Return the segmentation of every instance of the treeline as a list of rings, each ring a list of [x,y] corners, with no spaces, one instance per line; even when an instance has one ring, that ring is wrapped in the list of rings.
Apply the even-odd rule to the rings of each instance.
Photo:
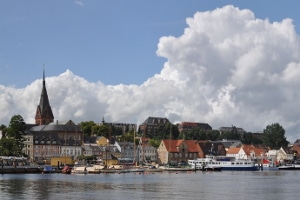
[[[157,147],[162,139],[174,139],[197,140],[209,140],[213,141],[226,139],[229,140],[240,140],[243,144],[247,144],[260,145],[268,147],[275,149],[288,146],[289,142],[286,140],[284,128],[278,123],[270,124],[264,129],[262,134],[255,134],[250,132],[239,134],[234,126],[231,131],[221,133],[217,130],[205,130],[198,128],[192,130],[179,132],[178,127],[175,125],[169,123],[149,130],[145,134],[140,130],[137,131],[137,136],[142,136],[148,138],[153,146]],[[124,134],[122,129],[107,125],[107,124],[98,125],[90,120],[89,122],[81,122],[80,125],[83,132],[85,136],[92,136],[90,135],[103,136],[113,138],[119,141],[129,142],[133,142],[134,138],[133,130],[129,131],[127,127]]]

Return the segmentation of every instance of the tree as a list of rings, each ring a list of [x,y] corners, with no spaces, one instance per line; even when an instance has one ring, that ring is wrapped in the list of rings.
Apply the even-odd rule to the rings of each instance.
[[[158,148],[160,144],[161,141],[160,140],[150,139],[149,143],[151,143],[149,144],[155,148]]]
[[[132,132],[128,132],[124,134],[123,134],[120,136],[118,136],[118,141],[127,142],[133,142],[134,140],[134,133]]]
[[[16,115],[11,118],[11,120],[9,126],[7,130],[7,137],[11,139],[14,139],[14,143],[13,148],[11,154],[14,156],[18,156],[22,155],[22,150],[24,146],[24,137],[26,129],[26,125],[22,116],[18,115]]]
[[[99,127],[97,135],[107,137],[105,138],[109,138],[109,137],[111,133],[111,128],[110,126],[106,124],[101,124],[103,125],[97,126]]]
[[[10,156],[14,155],[11,153],[14,152],[15,147],[16,143],[15,145],[15,140],[12,138],[1,138],[0,143],[0,155],[3,156]]]
[[[5,138],[7,133],[7,127],[6,126],[2,124],[0,127],[0,131],[2,132],[2,138]]]
[[[245,133],[242,135],[241,142],[244,144],[252,144],[253,138],[253,137],[252,133]]]
[[[81,122],[80,125],[82,131],[85,137],[86,136],[92,136],[93,127],[98,125],[93,121],[83,121],[85,122]]]
[[[282,147],[287,147],[289,142],[286,139],[285,135],[285,131],[283,127],[278,123],[273,123],[275,124],[267,125],[266,129],[264,129],[264,137],[263,144],[272,149],[278,149]]]
[[[211,131],[207,131],[207,137],[206,138],[207,140],[216,141],[220,135],[220,132],[217,130],[213,130]]]

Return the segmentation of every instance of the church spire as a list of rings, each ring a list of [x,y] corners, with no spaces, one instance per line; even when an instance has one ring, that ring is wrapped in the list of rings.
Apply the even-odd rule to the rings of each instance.
[[[45,77],[45,71],[43,68],[43,80],[42,91],[39,104],[37,107],[36,114],[35,118],[36,124],[42,125],[49,124],[49,123],[54,121],[54,117],[52,111],[49,101],[47,92],[46,88]]]

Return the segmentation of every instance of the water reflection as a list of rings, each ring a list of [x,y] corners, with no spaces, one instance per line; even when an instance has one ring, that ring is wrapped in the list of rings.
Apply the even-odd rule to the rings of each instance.
[[[172,173],[150,174],[136,174],[132,173],[126,174],[69,175],[59,174],[6,174],[0,176],[0,182],[1,200],[6,199],[112,199],[116,200],[133,199],[222,199],[263,199],[267,200],[286,199],[296,199],[298,191],[297,184],[300,172],[294,171],[285,172],[279,171],[273,172],[266,171],[262,172],[219,172],[203,173],[199,172],[195,173]]]

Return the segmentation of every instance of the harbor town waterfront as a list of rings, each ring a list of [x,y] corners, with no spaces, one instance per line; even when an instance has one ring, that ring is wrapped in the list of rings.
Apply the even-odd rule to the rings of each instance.
[[[272,200],[293,199],[297,199],[299,190],[297,183],[300,175],[300,171],[268,171],[233,171],[211,172],[177,172],[147,173],[97,174],[78,175],[52,174],[6,174],[0,175],[0,195],[1,200],[16,199],[47,199],[51,200],[64,199],[83,199],[87,200],[100,199],[112,199],[116,200],[137,199],[176,199],[174,200],[193,199],[210,200],[214,199],[231,200],[237,199],[241,200],[256,199]]]

